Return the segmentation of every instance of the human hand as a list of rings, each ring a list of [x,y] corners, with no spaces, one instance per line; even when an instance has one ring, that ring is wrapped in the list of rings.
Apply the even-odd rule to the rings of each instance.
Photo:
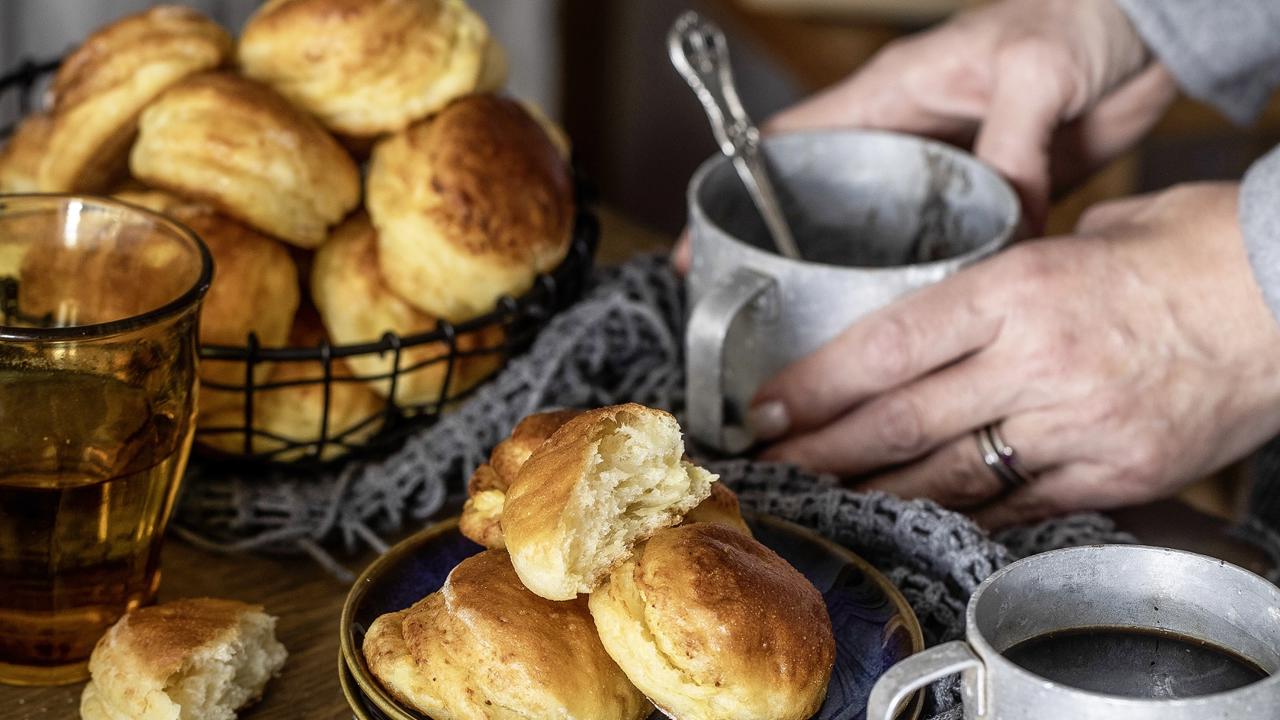
[[[1149,53],[1124,13],[1110,0],[1006,0],[959,15],[934,30],[892,43],[848,79],[776,116],[767,126],[770,133],[839,126],[886,129],[934,137],[974,149],[975,154],[1005,175],[1021,193],[1032,228],[1039,229],[1047,209],[1054,177],[1077,180],[1134,144],[1159,118],[1176,95],[1176,85],[1162,65],[1149,63]]]
[[[933,30],[892,43],[849,78],[774,117],[764,128],[766,134],[837,126],[881,129],[925,135],[969,148],[1013,182],[1022,197],[1029,226],[1036,233],[1042,228],[1053,188],[1070,187],[1136,143],[1163,114],[1178,92],[1173,78],[1161,64],[1150,62],[1149,54],[1124,13],[1110,0],[1006,0],[960,15]],[[678,272],[687,273],[690,256],[687,232],[678,242],[672,256]]]
[[[1069,511],[1107,508],[1158,499],[1238,458],[1280,430],[1280,332],[1252,277],[1237,222],[1237,184],[1200,184],[1100,205],[1085,215],[1074,236],[1026,242],[866,317],[817,352],[787,368],[758,392],[752,415],[757,432],[777,440],[762,456],[848,476],[871,476],[861,487],[932,498],[950,507],[973,510],[982,523],[997,527]],[[1008,493],[980,457],[973,431],[1000,422],[1002,433],[1034,480]]]

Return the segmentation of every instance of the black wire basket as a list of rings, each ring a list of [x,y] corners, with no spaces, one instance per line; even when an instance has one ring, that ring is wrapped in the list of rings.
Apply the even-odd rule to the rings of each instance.
[[[441,320],[433,331],[404,336],[389,332],[366,343],[339,345],[327,342],[305,347],[264,347],[252,332],[243,346],[203,345],[200,349],[201,362],[233,363],[241,382],[202,381],[202,397],[214,396],[233,409],[213,423],[202,421],[196,429],[197,444],[205,460],[242,465],[320,465],[394,449],[407,435],[430,425],[500,369],[512,357],[525,350],[554,315],[580,298],[592,271],[600,231],[588,189],[578,173],[575,184],[577,212],[570,247],[564,260],[554,269],[537,277],[531,289],[518,297],[502,296],[490,313],[456,324]],[[258,422],[256,410],[268,392],[304,387],[320,393],[316,430],[296,438],[268,430]],[[18,119],[40,106],[39,95],[60,61],[28,61],[0,75],[0,113],[18,112]],[[336,428],[333,419],[333,399],[343,383],[379,383],[383,399],[367,413]],[[411,402],[398,399],[398,388],[416,373],[440,373],[439,393]],[[374,357],[389,368],[377,373],[335,372],[337,362]],[[288,363],[301,378],[273,381],[264,371],[277,363]],[[14,132],[17,120],[0,124],[0,144]],[[459,383],[459,367],[486,368]],[[477,337],[484,341],[459,342]],[[416,358],[405,361],[411,350]],[[435,350],[423,358],[424,349]]]

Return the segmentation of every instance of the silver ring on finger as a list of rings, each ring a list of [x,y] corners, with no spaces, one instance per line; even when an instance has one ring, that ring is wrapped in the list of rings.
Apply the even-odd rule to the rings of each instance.
[[[1001,482],[1006,491],[1011,491],[1030,483],[1034,477],[1026,469],[1013,447],[1006,442],[1000,432],[999,423],[993,423],[975,431],[975,439],[983,462]]]

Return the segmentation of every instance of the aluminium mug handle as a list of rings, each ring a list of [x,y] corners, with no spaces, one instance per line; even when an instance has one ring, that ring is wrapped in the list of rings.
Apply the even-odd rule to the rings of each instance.
[[[726,403],[724,347],[732,323],[748,308],[775,288],[777,283],[772,277],[740,267],[698,301],[690,315],[686,331],[686,401],[690,435],[699,441],[722,451],[735,452],[744,449],[728,435],[725,420]]]
[[[947,676],[973,669],[978,672],[978,680],[974,686],[975,716],[982,717],[985,711],[985,691],[982,676],[985,666],[965,641],[953,641],[930,648],[903,660],[892,667],[879,678],[871,692],[866,715],[867,720],[893,720],[900,707],[912,693],[929,683]]]

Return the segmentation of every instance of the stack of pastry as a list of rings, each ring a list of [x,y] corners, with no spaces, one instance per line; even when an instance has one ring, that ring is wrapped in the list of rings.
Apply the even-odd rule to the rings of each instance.
[[[680,429],[671,414],[632,404],[583,412],[563,411],[532,416],[523,421],[473,476],[462,526],[465,534],[490,549],[457,565],[442,587],[405,610],[381,616],[369,628],[363,648],[370,670],[395,699],[437,720],[501,717],[615,720],[647,718],[653,706],[675,720],[802,720],[820,709],[834,661],[834,638],[823,598],[805,577],[751,536],[738,511],[736,498],[709,473],[684,459]]]
[[[186,7],[162,6],[125,18],[95,32],[63,61],[50,87],[45,108],[25,118],[0,153],[0,192],[72,192],[110,194],[173,216],[196,231],[211,248],[217,270],[201,319],[202,344],[244,346],[253,332],[260,347],[378,342],[388,331],[402,336],[433,331],[442,320],[457,324],[492,310],[500,297],[527,291],[536,276],[561,262],[568,250],[575,209],[563,135],[536,110],[493,93],[505,82],[505,56],[480,18],[461,0],[268,0],[248,22],[237,42],[213,21]],[[394,354],[335,359],[329,403],[327,457],[375,431],[388,402],[403,408],[432,406],[471,387],[497,369],[504,340],[499,330],[461,334],[449,388],[444,388],[446,346],[417,346],[400,354],[400,368],[415,368],[389,383]],[[245,365],[224,361],[202,366],[200,442],[227,451],[278,452],[286,442],[313,442],[320,434],[325,395],[314,385],[298,384],[258,391],[253,408],[253,426],[265,433],[249,443],[235,429],[245,426]],[[253,377],[254,385],[322,379],[323,366],[313,363],[260,364]]]

